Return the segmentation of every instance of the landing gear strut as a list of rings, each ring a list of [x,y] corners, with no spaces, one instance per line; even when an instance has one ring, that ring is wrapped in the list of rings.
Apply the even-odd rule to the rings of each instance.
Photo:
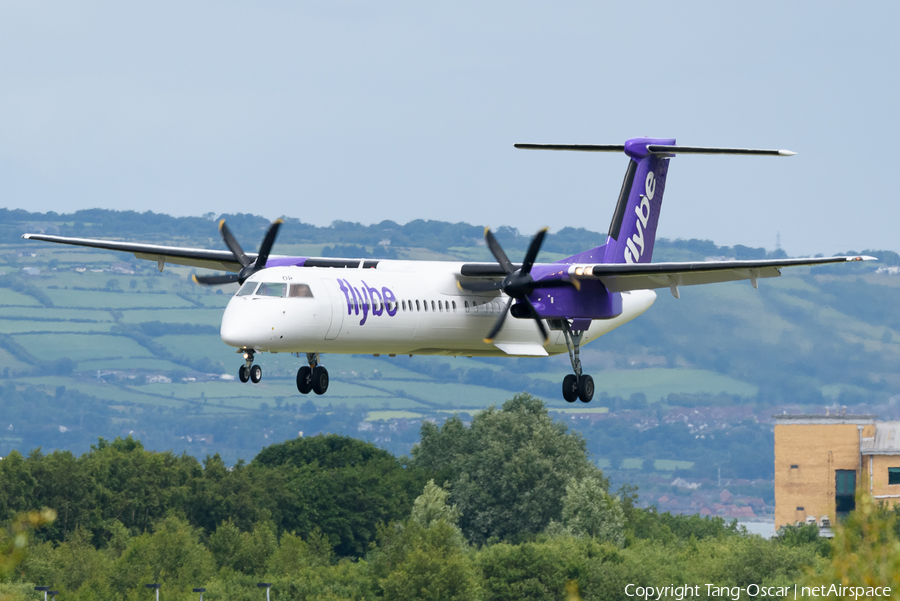
[[[567,375],[564,379],[562,388],[563,396],[566,401],[571,403],[578,399],[587,404],[592,400],[594,392],[594,383],[591,376],[582,373],[582,364],[580,358],[580,347],[583,334],[583,330],[571,330],[568,320],[563,320],[562,327],[571,363],[574,373]]]
[[[329,378],[327,369],[319,364],[319,353],[306,353],[309,366],[302,366],[297,373],[297,387],[300,393],[307,394],[312,391],[318,395],[322,395],[327,391],[329,383]]]
[[[245,364],[240,367],[239,372],[240,381],[244,383],[251,381],[254,383],[260,383],[262,376],[262,370],[260,366],[253,364],[255,354],[255,350],[251,349],[242,349],[237,352],[244,352]]]

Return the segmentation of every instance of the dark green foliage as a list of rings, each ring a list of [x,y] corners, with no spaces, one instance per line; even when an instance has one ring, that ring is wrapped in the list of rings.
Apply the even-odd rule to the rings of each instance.
[[[396,520],[408,513],[425,480],[417,470],[404,468],[397,459],[367,443],[332,435],[274,445],[263,460],[227,468],[218,455],[207,457],[202,467],[193,456],[146,451],[140,442],[130,439],[102,440],[79,458],[63,450],[44,455],[37,449],[26,458],[14,452],[0,463],[0,504],[6,520],[19,511],[49,506],[57,510],[59,519],[40,533],[42,540],[65,541],[73,532],[82,528],[97,547],[114,538],[119,527],[133,534],[149,532],[154,524],[169,514],[185,517],[191,526],[211,535],[220,565],[242,566],[239,571],[261,572],[272,553],[276,535],[286,531],[304,535],[321,531],[338,555],[360,557],[375,539],[377,525]]]
[[[449,481],[453,500],[462,511],[461,527],[470,541],[480,545],[493,538],[511,541],[539,533],[553,520],[560,521],[566,484],[573,478],[596,477],[606,486],[602,473],[587,459],[585,440],[577,433],[570,432],[565,424],[551,420],[542,401],[523,393],[506,402],[500,411],[493,407],[475,416],[470,428],[465,428],[458,417],[450,418],[440,429],[429,423],[423,424],[421,444],[413,449],[414,465]]]

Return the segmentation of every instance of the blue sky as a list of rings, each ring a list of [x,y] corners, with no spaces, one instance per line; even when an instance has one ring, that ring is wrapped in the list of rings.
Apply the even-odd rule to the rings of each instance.
[[[243,211],[274,218],[285,214],[322,226],[338,219],[366,222],[436,219],[532,230],[570,225],[606,231],[625,167],[624,155],[516,151],[514,142],[618,143],[635,136],[676,137],[681,144],[785,148],[801,153],[791,158],[681,156],[672,162],[658,235],[710,239],[720,244],[774,247],[779,231],[783,248],[792,255],[869,248],[899,250],[893,141],[897,136],[898,4],[795,3],[503,2],[11,2],[0,0],[0,206],[62,212],[98,207],[195,215]]]

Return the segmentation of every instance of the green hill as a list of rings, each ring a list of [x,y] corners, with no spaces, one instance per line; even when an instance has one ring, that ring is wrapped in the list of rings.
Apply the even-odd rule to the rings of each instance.
[[[568,359],[473,359],[429,357],[324,356],[333,379],[326,396],[299,396],[293,382],[299,360],[286,354],[259,356],[266,375],[261,385],[243,385],[233,379],[241,360],[218,337],[219,318],[232,290],[203,288],[190,283],[191,268],[167,266],[165,273],[134,256],[20,240],[24,230],[222,248],[213,219],[95,210],[62,215],[0,210],[0,395],[5,423],[0,425],[0,453],[39,446],[82,450],[99,436],[139,435],[150,448],[185,450],[198,456],[216,450],[229,460],[251,456],[267,444],[306,432],[342,432],[368,439],[396,453],[408,452],[423,418],[441,419],[454,411],[469,415],[524,389],[546,399],[552,410],[584,411],[561,401],[560,380],[569,370]],[[786,270],[783,278],[762,280],[758,291],[746,283],[684,288],[679,301],[663,290],[647,314],[584,348],[583,360],[598,385],[598,397],[585,415],[599,416],[603,406],[619,417],[630,415],[629,428],[682,407],[750,407],[757,422],[789,405],[889,405],[900,393],[900,276],[890,273],[900,262],[897,253],[865,251],[880,256],[880,263]],[[354,254],[408,258],[487,259],[479,226],[420,221],[400,226],[390,221],[370,226],[341,222],[320,229],[288,218],[276,244],[275,253]],[[669,453],[632,438],[632,450],[591,443],[598,461],[612,468],[634,469],[633,457],[651,459],[658,472],[712,470],[715,451],[686,443]],[[708,241],[657,241],[655,261],[780,256],[762,249],[718,246]],[[598,243],[602,234],[569,228],[547,238],[543,260],[556,259]],[[268,224],[261,216],[225,216],[246,247],[253,248]],[[523,253],[531,237],[502,227],[497,234],[512,257]],[[582,426],[590,438],[593,426]]]

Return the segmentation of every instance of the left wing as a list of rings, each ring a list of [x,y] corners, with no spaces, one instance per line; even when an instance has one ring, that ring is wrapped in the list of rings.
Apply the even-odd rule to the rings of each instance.
[[[618,292],[669,287],[676,298],[681,297],[677,289],[681,286],[685,286],[743,280],[750,280],[755,289],[759,278],[777,277],[781,275],[780,268],[784,267],[817,265],[832,263],[878,260],[869,256],[842,256],[834,257],[739,261],[680,262],[570,265],[567,273],[574,278],[599,279],[610,292]]]

